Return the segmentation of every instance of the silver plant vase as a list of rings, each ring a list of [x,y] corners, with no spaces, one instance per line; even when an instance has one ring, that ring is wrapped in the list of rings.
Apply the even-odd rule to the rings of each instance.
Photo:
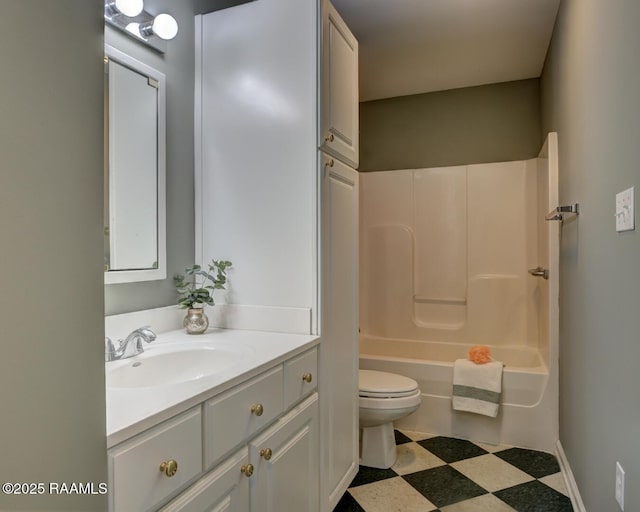
[[[201,334],[205,332],[209,326],[209,322],[208,318],[204,312],[204,308],[189,308],[183,322],[183,326],[188,334]]]

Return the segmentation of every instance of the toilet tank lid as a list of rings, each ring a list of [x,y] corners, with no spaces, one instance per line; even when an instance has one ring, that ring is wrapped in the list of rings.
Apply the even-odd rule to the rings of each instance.
[[[417,382],[411,378],[391,373],[369,370],[359,370],[359,386],[360,392],[371,393],[394,393],[392,394],[411,392],[415,391],[418,387]]]

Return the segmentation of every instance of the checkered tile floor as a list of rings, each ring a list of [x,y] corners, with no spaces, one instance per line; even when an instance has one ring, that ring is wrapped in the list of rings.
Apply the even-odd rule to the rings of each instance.
[[[552,454],[518,448],[489,445],[451,438],[396,430],[398,458],[393,468],[382,470],[360,466],[360,470],[348,491],[335,508],[334,512],[568,512],[573,510],[556,458]]]

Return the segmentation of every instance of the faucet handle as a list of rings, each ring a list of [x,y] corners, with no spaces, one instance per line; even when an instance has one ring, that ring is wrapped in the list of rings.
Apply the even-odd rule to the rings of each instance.
[[[105,337],[105,361],[113,361],[116,357],[116,350],[114,345],[112,341],[109,337]]]

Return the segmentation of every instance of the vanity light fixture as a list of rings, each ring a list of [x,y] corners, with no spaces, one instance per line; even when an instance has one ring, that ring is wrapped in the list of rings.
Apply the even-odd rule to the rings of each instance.
[[[104,18],[106,22],[132,36],[136,39],[147,44],[163,54],[166,49],[165,41],[173,39],[178,34],[178,24],[174,17],[165,13],[154,15],[144,10],[143,0],[105,0]]]
[[[111,17],[112,16],[123,15],[129,17],[134,17],[139,15],[143,10],[143,0],[107,0],[105,3],[105,16],[107,16],[107,11]]]

